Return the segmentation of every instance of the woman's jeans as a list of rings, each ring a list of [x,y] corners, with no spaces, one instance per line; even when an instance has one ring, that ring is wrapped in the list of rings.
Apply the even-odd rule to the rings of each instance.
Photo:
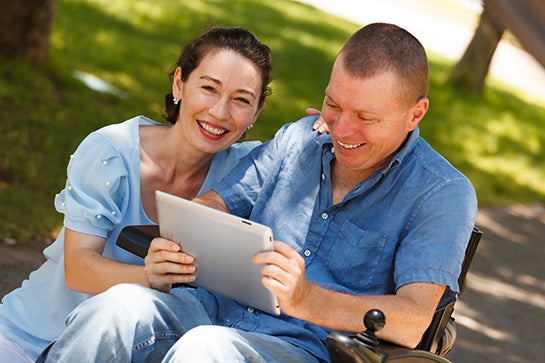
[[[104,293],[87,300],[75,309],[68,318],[66,330],[53,346],[47,356],[47,362],[200,362],[317,362],[316,358],[305,351],[274,336],[243,331],[227,327],[212,325],[210,316],[214,316],[216,312],[208,312],[191,289],[180,288],[174,289],[169,294],[131,284],[122,284],[113,287]]]

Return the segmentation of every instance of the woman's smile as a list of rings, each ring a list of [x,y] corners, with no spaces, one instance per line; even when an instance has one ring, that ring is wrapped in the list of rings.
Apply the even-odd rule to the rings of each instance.
[[[203,121],[197,121],[198,125],[207,132],[212,135],[216,136],[220,136],[228,132],[228,130],[226,129],[215,126],[213,126]]]

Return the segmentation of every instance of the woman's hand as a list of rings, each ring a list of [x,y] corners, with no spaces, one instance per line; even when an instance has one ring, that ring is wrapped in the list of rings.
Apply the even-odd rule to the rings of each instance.
[[[321,117],[321,114],[320,110],[313,108],[307,108],[305,111],[308,116],[319,115],[320,115],[320,116],[315,122],[313,125],[313,129],[320,133],[321,134],[325,133],[329,133],[329,130],[327,124],[326,124],[324,119]]]
[[[150,287],[163,292],[169,292],[173,284],[180,283],[186,283],[194,281],[196,277],[195,273],[196,269],[193,257],[183,252],[180,245],[168,239],[158,237],[153,240],[149,247],[147,256],[144,260],[145,265],[144,271],[149,282]]]
[[[263,264],[261,271],[263,285],[277,297],[281,310],[285,313],[295,317],[300,316],[304,310],[304,306],[311,289],[313,285],[305,278],[305,263],[303,258],[292,248],[283,242],[275,241],[275,251],[270,251],[262,252],[256,255],[253,259],[254,264]]]

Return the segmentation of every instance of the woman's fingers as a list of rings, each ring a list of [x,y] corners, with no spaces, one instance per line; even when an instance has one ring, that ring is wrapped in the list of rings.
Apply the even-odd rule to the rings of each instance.
[[[197,268],[195,266],[193,257],[183,252],[181,246],[167,239],[161,238],[155,238],[150,245],[147,256],[144,261],[145,265],[144,270],[151,287],[161,291],[169,291],[172,284],[179,283],[186,283],[194,281],[196,277],[195,273]]]

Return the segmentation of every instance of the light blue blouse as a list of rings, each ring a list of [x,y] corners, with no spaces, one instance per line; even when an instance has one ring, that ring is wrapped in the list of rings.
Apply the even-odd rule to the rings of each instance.
[[[66,187],[54,198],[57,211],[64,214],[64,226],[78,232],[99,236],[106,239],[103,255],[122,262],[143,265],[142,259],[116,246],[116,240],[122,228],[128,225],[144,225],[153,223],[146,215],[142,205],[140,191],[140,154],[139,125],[163,125],[142,116],[138,116],[122,123],[108,126],[92,133],[84,139],[72,156],[68,166]],[[22,282],[22,286],[6,295],[0,305],[0,334],[20,345],[30,357],[36,358],[43,349],[60,335],[65,326],[65,318],[75,307],[91,296],[67,289],[64,277],[64,227],[57,238],[44,252],[47,262],[31,273],[28,279]],[[209,172],[199,194],[209,190],[212,185],[221,180],[259,141],[236,143],[226,150],[214,156]]]

